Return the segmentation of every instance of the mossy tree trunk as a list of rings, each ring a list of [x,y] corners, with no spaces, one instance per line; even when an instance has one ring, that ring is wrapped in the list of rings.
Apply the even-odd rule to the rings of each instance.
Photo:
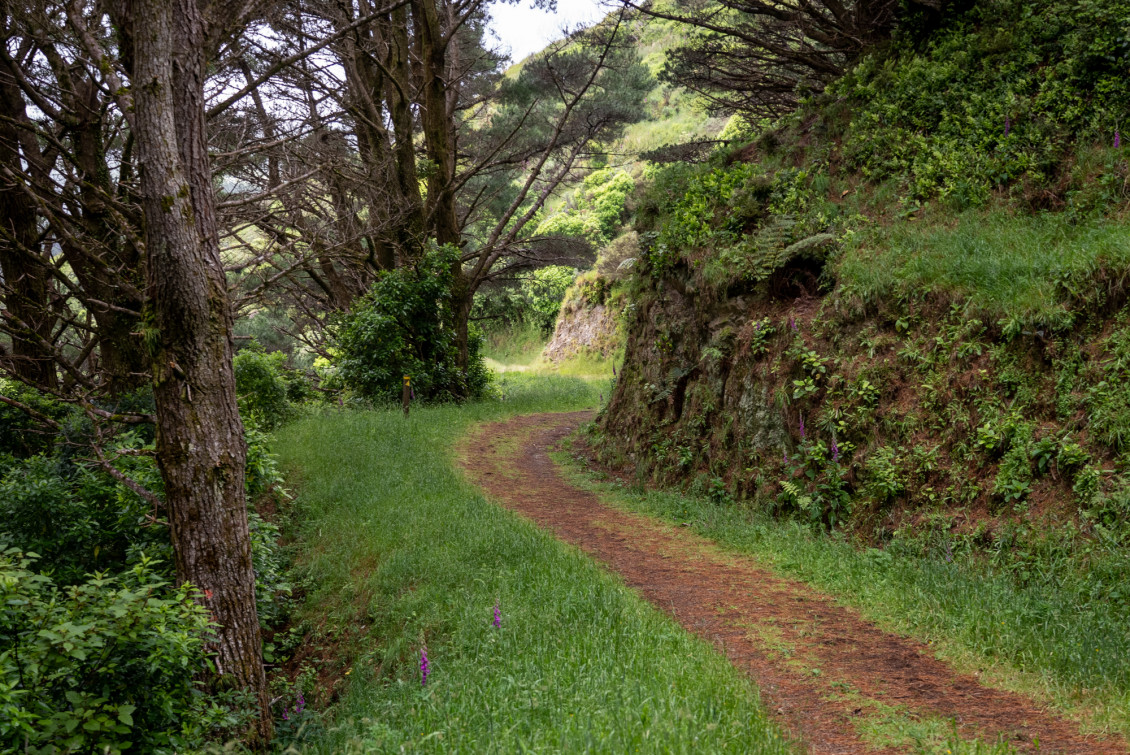
[[[141,193],[146,226],[147,299],[160,339],[151,359],[157,418],[157,459],[165,486],[178,579],[196,586],[218,625],[215,662],[221,677],[256,696],[261,710],[258,733],[264,741],[270,736],[270,720],[258,622],[244,486],[246,447],[236,401],[233,368],[232,318],[220,252],[205,129],[204,86],[209,36],[220,36],[196,0],[138,0],[116,14],[133,43],[135,133],[141,168]]]

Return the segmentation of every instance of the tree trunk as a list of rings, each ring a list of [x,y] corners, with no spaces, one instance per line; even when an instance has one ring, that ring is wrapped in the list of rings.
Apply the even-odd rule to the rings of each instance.
[[[428,178],[427,199],[427,214],[431,230],[438,244],[461,245],[461,239],[454,192],[455,166],[455,138],[456,124],[449,118],[447,49],[436,6],[435,0],[412,0],[411,5],[414,17],[421,70],[423,99],[421,114],[426,152],[433,164]]]
[[[456,269],[453,280],[452,291],[452,303],[454,310],[454,326],[456,338],[457,354],[457,364],[465,378],[470,364],[470,336],[469,331],[470,319],[474,301],[474,289],[468,276],[460,269]]]
[[[265,742],[271,734],[268,701],[262,660],[244,488],[245,442],[236,403],[233,369],[232,319],[220,256],[209,163],[206,149],[203,99],[206,25],[194,0],[136,0],[132,5],[134,54],[133,90],[143,206],[146,223],[148,299],[161,338],[152,366],[157,416],[157,459],[165,486],[179,581],[195,584],[217,623],[216,666],[223,679],[256,695],[260,706],[259,735]]]

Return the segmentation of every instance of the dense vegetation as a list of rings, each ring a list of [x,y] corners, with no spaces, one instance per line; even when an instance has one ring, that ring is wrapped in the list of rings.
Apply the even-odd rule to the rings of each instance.
[[[1037,686],[1063,705],[1106,705],[1102,726],[1126,727],[1130,520],[1130,153],[1119,130],[1130,122],[1130,8],[1114,0],[871,3],[841,38],[762,1],[730,3],[713,31],[700,25],[716,8],[654,2],[645,14],[621,12],[509,70],[488,44],[486,3],[422,0],[365,18],[367,3],[281,3],[262,19],[226,5],[180,0],[132,15],[119,3],[12,3],[5,7],[0,132],[0,191],[0,750],[186,752],[229,737],[262,746],[275,718],[280,745],[333,751],[417,744],[422,750],[545,747],[695,747],[784,748],[747,685],[725,664],[583,561],[474,496],[448,466],[453,440],[470,422],[512,412],[588,406],[609,387],[556,379],[552,399],[524,382],[492,378],[483,355],[531,362],[556,324],[601,309],[601,333],[572,368],[604,373],[625,362],[591,440],[602,462],[698,497],[646,497],[632,504],[682,522],[868,605],[875,615],[1043,677]],[[492,632],[480,614],[497,602],[523,633]],[[383,411],[412,382],[413,419]],[[434,665],[431,687],[414,683],[423,647]],[[285,457],[299,500],[286,491],[271,446]],[[324,714],[349,676],[337,717]],[[170,65],[174,49],[200,76]]]
[[[153,436],[143,431],[119,437],[105,452],[115,459],[114,476],[95,459],[85,457],[85,436],[96,430],[80,410],[1,381],[0,392],[32,404],[53,423],[49,433],[12,406],[0,406],[5,447],[0,453],[0,592],[0,632],[6,644],[0,656],[0,747],[13,751],[119,752],[132,747],[144,752],[192,749],[217,736],[230,735],[247,723],[247,699],[202,683],[211,664],[205,645],[215,640],[214,620],[196,601],[196,587],[174,586],[173,555],[160,495],[162,486],[152,455]],[[277,528],[249,511],[260,618],[268,628],[281,618],[290,591],[279,550]],[[247,493],[255,501],[274,494],[281,481],[262,432],[248,430]],[[279,371],[259,371],[244,394],[253,415],[275,420],[289,414],[290,404],[271,390],[283,381]],[[247,376],[249,360],[270,360],[257,352],[240,360]]]
[[[1124,462],[1130,419],[1125,403],[1130,167],[1117,127],[1130,116],[1130,89],[1124,76],[1127,10],[1118,3],[980,3],[921,40],[908,33],[871,55],[749,146],[722,152],[704,167],[675,165],[657,171],[636,200],[636,227],[641,235],[627,361],[598,437],[607,460],[623,465],[631,454],[640,476],[685,485],[724,501],[747,497],[765,510],[828,528],[846,527],[871,544],[901,543],[926,555],[978,550],[1022,584],[1086,575],[1090,599],[1125,605],[1122,553],[1130,537],[1130,487]]]

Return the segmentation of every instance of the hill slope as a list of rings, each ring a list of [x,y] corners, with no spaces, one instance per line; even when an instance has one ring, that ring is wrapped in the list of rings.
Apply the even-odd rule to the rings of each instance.
[[[899,39],[748,147],[718,155],[708,167],[671,166],[660,171],[634,201],[642,250],[631,281],[626,361],[612,400],[600,420],[597,444],[606,462],[631,468],[639,478],[688,487],[724,501],[748,499],[761,508],[828,528],[846,528],[867,542],[944,555],[959,550],[980,551],[1022,581],[1082,573],[1102,599],[1130,602],[1123,576],[1130,533],[1130,391],[1130,310],[1126,309],[1130,253],[1130,165],[1116,128],[1130,119],[1129,51],[1123,36],[1130,10],[1110,0],[1084,4],[985,2],[920,42]]]

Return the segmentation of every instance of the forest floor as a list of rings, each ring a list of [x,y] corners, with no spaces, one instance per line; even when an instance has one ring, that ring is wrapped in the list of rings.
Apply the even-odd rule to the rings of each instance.
[[[600,561],[653,604],[669,613],[686,629],[713,644],[759,685],[763,702],[784,727],[815,753],[907,751],[955,736],[976,750],[1081,753],[1126,753],[1123,739],[1083,734],[1077,725],[1023,695],[986,686],[973,674],[964,673],[937,659],[930,645],[886,631],[828,595],[779,574],[750,556],[733,554],[685,528],[617,508],[568,481],[550,453],[592,415],[588,412],[528,415],[479,426],[460,444],[460,461],[469,476],[493,498]],[[916,744],[882,735],[885,730],[916,731]]]

